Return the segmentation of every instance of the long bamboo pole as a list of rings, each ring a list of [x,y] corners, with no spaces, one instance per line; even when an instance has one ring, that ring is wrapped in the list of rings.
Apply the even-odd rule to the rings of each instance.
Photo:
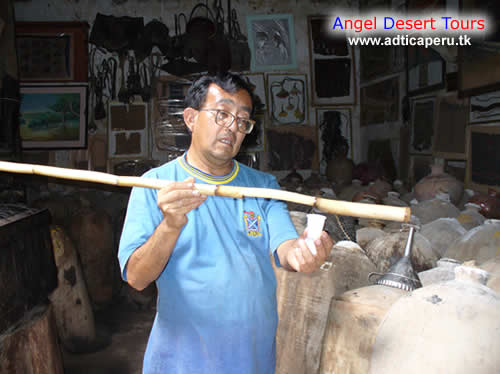
[[[196,183],[195,187],[201,194],[237,198],[252,197],[276,199],[316,207],[325,212],[340,215],[408,222],[411,214],[410,208],[373,204],[367,204],[328,199],[275,189],[203,184]],[[63,168],[48,166],[0,161],[0,171],[12,173],[41,175],[58,178],[130,187],[140,187],[160,189],[168,185],[172,181],[139,177],[121,176],[100,172]]]

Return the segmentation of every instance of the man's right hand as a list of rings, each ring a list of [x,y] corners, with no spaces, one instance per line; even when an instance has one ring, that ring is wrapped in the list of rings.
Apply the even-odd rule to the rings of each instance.
[[[187,218],[186,214],[192,210],[197,208],[206,200],[207,196],[205,195],[201,195],[199,191],[194,188],[195,177],[190,177],[182,182],[172,182],[165,187],[159,190],[157,197],[157,203],[164,216],[164,220],[168,228],[179,230],[187,223]]]

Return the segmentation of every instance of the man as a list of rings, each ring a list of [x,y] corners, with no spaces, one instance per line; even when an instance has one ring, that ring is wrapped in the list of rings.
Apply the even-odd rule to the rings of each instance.
[[[333,242],[324,231],[316,243],[317,255],[313,256],[305,244],[304,237],[298,238],[284,203],[276,200],[257,198],[236,199],[217,196],[202,196],[194,187],[194,183],[222,184],[269,188],[280,188],[273,176],[241,165],[234,159],[246,134],[251,131],[255,122],[250,119],[253,106],[251,91],[244,80],[236,75],[227,73],[219,76],[203,76],[194,83],[187,94],[184,120],[192,135],[190,147],[184,155],[146,173],[145,177],[172,180],[170,184],[159,191],[143,188],[134,188],[131,194],[119,250],[119,257],[123,277],[132,287],[141,290],[154,281],[158,289],[157,312],[144,358],[143,373],[193,374],[200,373],[234,373],[271,374],[275,367],[275,334],[277,326],[276,282],[269,255],[271,250],[277,264],[292,271],[311,272],[319,268],[332,248]]]

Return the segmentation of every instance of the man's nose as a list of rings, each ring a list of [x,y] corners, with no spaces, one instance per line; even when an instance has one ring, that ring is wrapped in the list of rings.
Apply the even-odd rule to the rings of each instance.
[[[228,128],[229,129],[233,132],[238,132],[237,118],[234,118],[234,119],[231,124]]]

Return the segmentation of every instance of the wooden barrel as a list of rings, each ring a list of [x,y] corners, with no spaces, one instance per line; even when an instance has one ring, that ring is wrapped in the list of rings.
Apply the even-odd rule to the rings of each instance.
[[[368,373],[371,354],[377,330],[388,310],[396,300],[409,292],[401,289],[379,285],[373,285],[348,291],[341,295],[333,297],[330,305],[327,325],[323,342],[319,374],[334,374],[338,373],[347,374],[364,374]]]
[[[50,294],[49,298],[52,302],[59,336],[64,347],[71,352],[84,352],[91,351],[96,339],[96,332],[93,312],[77,253],[70,239],[62,227],[53,225],[51,227],[51,235],[53,246],[55,259],[58,270],[58,287]]]
[[[11,374],[62,374],[64,373],[60,348],[58,344],[57,333],[51,307],[46,305],[41,305],[34,308],[24,316],[17,328],[8,331],[0,336],[0,373]]]
[[[319,367],[322,341],[327,321],[331,297],[339,295],[350,289],[357,288],[368,284],[368,273],[375,271],[375,266],[356,243],[344,241],[336,244],[321,269],[314,273],[308,274],[287,271],[281,268],[274,268],[277,280],[277,292],[279,323],[276,337],[277,351],[277,359],[276,374],[293,374],[316,373]]]

